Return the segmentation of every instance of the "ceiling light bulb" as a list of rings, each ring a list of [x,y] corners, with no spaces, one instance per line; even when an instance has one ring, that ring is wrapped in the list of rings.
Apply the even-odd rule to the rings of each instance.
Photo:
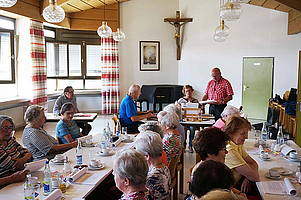
[[[0,7],[11,7],[16,4],[17,0],[0,0]]]
[[[56,0],[49,0],[49,5],[44,9],[42,14],[44,19],[48,22],[54,23],[58,23],[64,20],[65,16],[65,11],[59,6],[57,4]]]
[[[103,21],[102,24],[103,25],[99,27],[97,31],[98,35],[101,37],[108,37],[112,35],[112,30],[107,24],[107,22]]]
[[[125,39],[125,35],[121,30],[120,28],[117,28],[117,32],[113,34],[113,37],[115,41],[123,41]]]

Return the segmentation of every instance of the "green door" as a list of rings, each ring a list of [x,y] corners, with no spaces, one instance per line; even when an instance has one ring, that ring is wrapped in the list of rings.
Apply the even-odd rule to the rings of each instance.
[[[242,94],[243,94],[242,98],[243,112],[249,117],[247,118],[266,120],[267,118],[268,103],[270,98],[272,97],[273,81],[273,58],[243,58],[243,83],[242,87],[243,91]]]
[[[299,73],[298,80],[298,92],[297,109],[296,107],[297,115],[297,134],[296,139],[297,137],[296,141],[299,146],[301,146],[301,106],[300,104],[301,100],[301,96],[300,92],[301,88],[301,71],[300,73],[301,67],[301,50],[299,53],[299,71],[298,75]]]

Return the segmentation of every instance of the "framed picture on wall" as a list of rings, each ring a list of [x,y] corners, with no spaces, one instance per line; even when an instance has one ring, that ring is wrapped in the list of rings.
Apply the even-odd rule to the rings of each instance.
[[[140,71],[159,71],[160,69],[160,42],[158,41],[140,41]]]

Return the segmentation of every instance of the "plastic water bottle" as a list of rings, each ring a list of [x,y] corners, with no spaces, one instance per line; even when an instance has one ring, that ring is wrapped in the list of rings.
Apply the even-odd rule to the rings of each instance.
[[[119,119],[117,120],[116,129],[116,135],[118,138],[121,133],[121,127]]]
[[[266,144],[267,140],[267,133],[266,124],[267,123],[263,122],[263,126],[261,132],[261,140],[265,142]]]
[[[279,128],[279,130],[277,134],[277,144],[282,145],[284,142],[283,134],[282,127],[281,125]]]
[[[76,151],[76,163],[77,165],[81,165],[82,163],[83,149],[81,144],[81,140],[79,140],[78,143]]]
[[[106,127],[105,129],[104,127],[103,132],[101,139],[101,146],[100,144],[101,148],[102,149],[106,149],[108,147],[108,143],[109,139],[106,131]]]
[[[35,193],[31,179],[31,174],[27,174],[29,175],[26,175],[26,180],[24,184],[23,183],[24,199],[27,200],[34,200],[35,196]]]
[[[111,131],[109,123],[109,121],[107,122],[106,131],[107,137],[110,138],[111,136]]]
[[[43,190],[44,196],[47,196],[51,193],[51,189],[52,175],[49,164],[49,161],[45,161],[45,168],[43,174]]]

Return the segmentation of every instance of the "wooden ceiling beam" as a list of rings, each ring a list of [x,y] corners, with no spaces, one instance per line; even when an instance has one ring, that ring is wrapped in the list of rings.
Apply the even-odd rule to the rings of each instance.
[[[301,12],[301,1],[299,0],[274,0],[282,4],[292,8],[296,10]]]

